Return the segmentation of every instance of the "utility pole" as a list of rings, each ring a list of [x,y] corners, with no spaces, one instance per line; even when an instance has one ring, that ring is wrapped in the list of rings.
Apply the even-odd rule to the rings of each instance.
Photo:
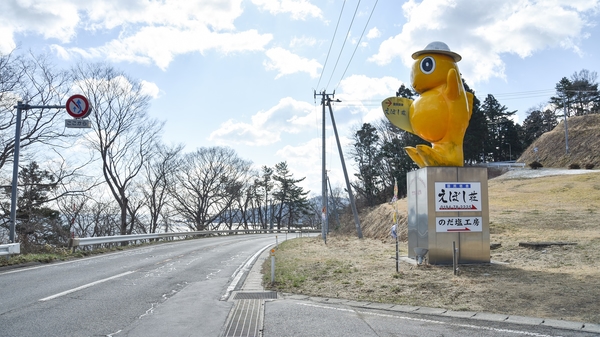
[[[315,90],[314,96],[320,95],[321,97],[323,125],[322,126],[322,155],[323,153],[322,162],[322,187],[323,203],[322,201],[323,209],[323,220],[322,237],[326,243],[326,239],[328,224],[327,199],[327,177],[325,167],[325,106],[328,106],[332,122],[336,140],[341,163],[344,175],[349,198],[354,217],[358,237],[361,239],[363,238],[362,232],[355,203],[351,185],[350,184],[339,138],[331,105],[332,100],[335,94],[335,90],[331,95],[324,92],[317,94]],[[341,102],[339,99],[335,102]]]
[[[326,94],[325,91],[317,94],[315,90],[314,95],[315,99],[317,95],[321,95],[322,115],[322,238],[326,244],[327,234],[328,221],[327,202],[327,187],[326,164],[326,148],[325,143],[326,137],[325,126],[326,120],[325,122],[326,115],[325,108],[326,100],[330,94]]]

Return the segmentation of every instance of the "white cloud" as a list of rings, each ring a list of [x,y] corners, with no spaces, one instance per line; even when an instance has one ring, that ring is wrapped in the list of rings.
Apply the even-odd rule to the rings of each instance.
[[[289,13],[294,20],[305,20],[307,17],[322,18],[322,12],[319,7],[312,4],[306,0],[252,0],[253,5],[254,4],[262,10],[268,11],[274,15],[285,13]]]
[[[306,178],[301,184],[306,189],[310,190],[312,194],[321,195],[322,166],[322,138],[313,138],[308,141],[297,145],[287,145],[276,152],[276,155],[286,161],[290,170],[296,178]],[[345,189],[345,181],[335,138],[333,135],[326,138],[327,150],[332,152],[326,155],[326,166],[327,174],[330,180],[332,189],[342,185]],[[343,150],[352,146],[352,139],[340,135],[340,142]],[[349,158],[344,154],[349,177],[352,180],[355,170]]]
[[[375,27],[371,29],[370,29],[366,36],[368,40],[369,39],[372,39],[377,38],[381,36],[381,32]]]
[[[33,32],[47,38],[54,38],[64,42],[69,41],[75,34],[75,29],[79,20],[76,7],[67,0],[54,1],[50,7],[45,3],[38,1],[0,1],[0,52],[6,53],[17,47],[14,38],[14,34]]]
[[[188,27],[196,24],[207,26],[216,31],[235,30],[234,21],[242,14],[243,10],[241,6],[242,0],[225,0],[175,1],[171,0],[163,1],[119,1],[94,0],[87,2],[84,9],[90,21],[86,23],[88,29],[111,29],[128,24],[135,24],[178,27]]]
[[[365,75],[352,75],[342,80],[339,87],[340,92],[337,96],[342,100],[342,104],[345,102],[350,102],[361,101],[359,102],[371,101],[374,99],[382,99],[394,95],[397,90],[403,83],[403,82],[396,78],[390,76],[386,76],[379,78],[372,78]]]
[[[76,29],[83,28],[90,31],[117,30],[118,36],[103,45],[84,49],[55,44],[52,48],[62,59],[69,59],[73,54],[88,58],[107,58],[113,61],[126,61],[147,64],[154,63],[162,69],[166,69],[175,56],[187,53],[214,50],[224,54],[236,52],[264,50],[265,45],[274,37],[270,34],[262,34],[255,30],[237,31],[233,22],[244,12],[241,5],[243,0],[157,1],[144,1],[92,0],[83,2],[76,0],[56,0],[50,1],[0,1],[0,52],[7,52],[15,47],[14,34],[37,34],[47,39],[54,38],[65,44],[74,40]]]
[[[160,91],[160,90],[157,84],[155,83],[143,80],[140,82],[142,90],[141,88],[141,90],[142,94],[147,95],[155,99],[159,97]]]
[[[322,167],[322,138],[312,138],[309,141],[295,145],[286,145],[275,153],[276,156],[287,163],[290,170],[295,178],[307,178],[301,183],[304,188],[312,193],[317,195],[321,193]],[[328,143],[336,140],[328,139]]]
[[[235,52],[263,50],[264,46],[273,38],[271,34],[260,34],[255,30],[250,30],[238,33],[216,33],[203,26],[198,26],[193,28],[184,30],[173,27],[144,27],[131,36],[113,40],[103,46],[90,49],[84,52],[75,48],[69,50],[89,57],[96,57],[101,54],[113,61],[125,61],[146,64],[154,63],[163,70],[167,68],[175,56],[192,52],[203,52],[207,50],[216,50],[226,54]]]
[[[381,101],[386,98],[394,95],[403,82],[396,78],[388,76],[377,78],[373,78],[362,75],[352,75],[341,81],[339,88],[339,94],[335,94],[337,99],[339,97],[342,102],[336,104],[340,109],[345,108],[349,109],[352,114],[358,114],[358,120],[354,119],[349,120],[348,122],[372,123],[379,120],[384,117],[381,107]]]
[[[317,78],[320,74],[318,69],[323,67],[316,59],[311,59],[303,58],[289,51],[279,47],[266,50],[266,55],[270,60],[263,63],[267,70],[276,70],[278,73],[275,78],[277,79],[285,75],[288,75],[300,72],[306,72],[313,78]]]
[[[86,88],[118,88],[124,92],[136,92],[138,89],[125,75],[119,75],[109,79],[103,78],[90,78],[74,82],[71,88],[71,91],[76,93],[81,92],[81,88],[85,91],[90,90]],[[158,87],[154,83],[141,80],[139,89],[143,94],[147,94],[153,97],[153,94],[158,94]]]
[[[55,53],[62,59],[67,60],[71,59],[71,56],[67,50],[61,46],[56,44],[52,44],[51,46],[50,44],[50,49]]]
[[[209,140],[215,141],[220,144],[244,144],[254,146],[263,146],[279,142],[283,133],[295,134],[314,127],[317,116],[314,106],[310,103],[298,101],[290,97],[287,97],[280,100],[278,104],[266,111],[260,111],[251,117],[251,123],[240,122],[231,119],[222,124],[219,128],[210,134]]]
[[[290,43],[290,48],[303,47],[307,47],[305,46],[311,47],[317,44],[315,43],[317,42],[315,38],[312,38],[303,36],[299,38],[297,37],[293,37]]]
[[[492,77],[504,78],[505,65],[501,55],[508,52],[524,58],[547,48],[563,48],[579,52],[578,44],[583,37],[584,27],[590,25],[586,16],[592,11],[597,11],[600,7],[598,0],[582,0],[574,2],[564,0],[548,1],[518,0],[491,0],[485,1],[453,0],[408,0],[402,7],[406,21],[400,34],[389,38],[381,44],[378,52],[369,59],[383,66],[398,58],[408,67],[412,64],[411,54],[424,48],[431,41],[445,41],[450,48],[463,56],[463,61],[459,64],[461,71],[466,79],[473,82],[484,81]]]
[[[12,38],[13,34],[13,29],[11,29],[11,27],[2,26],[2,23],[0,23],[0,53],[4,54],[8,54],[10,52],[14,49],[15,49],[16,45]]]

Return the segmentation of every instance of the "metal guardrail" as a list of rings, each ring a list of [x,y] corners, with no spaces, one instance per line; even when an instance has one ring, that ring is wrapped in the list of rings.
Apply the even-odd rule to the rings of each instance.
[[[498,168],[502,167],[506,167],[510,168],[515,167],[519,168],[523,168],[527,165],[525,163],[509,162],[490,162],[485,164],[488,167],[498,167]]]
[[[0,245],[0,256],[8,256],[18,254],[20,254],[20,243],[11,243],[13,244],[8,244]]]
[[[262,229],[258,230],[234,230],[212,231],[179,232],[155,233],[144,234],[122,235],[97,237],[81,238],[71,238],[68,246],[74,249],[77,247],[82,246],[101,244],[124,242],[152,239],[170,238],[174,237],[207,235],[230,234],[240,234],[238,233],[247,234],[270,233],[293,233],[297,232],[302,233],[306,233],[321,232],[317,230],[279,230]]]

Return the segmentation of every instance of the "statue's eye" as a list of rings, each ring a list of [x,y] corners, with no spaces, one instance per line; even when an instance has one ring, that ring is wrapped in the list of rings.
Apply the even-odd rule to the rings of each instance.
[[[435,69],[435,60],[431,57],[426,57],[422,59],[420,64],[420,68],[423,73],[428,74],[432,73]]]

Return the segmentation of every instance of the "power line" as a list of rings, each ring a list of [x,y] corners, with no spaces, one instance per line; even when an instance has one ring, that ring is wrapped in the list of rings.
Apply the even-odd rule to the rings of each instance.
[[[330,45],[323,68],[321,72],[317,86],[317,90],[319,87],[320,83],[323,73],[324,73],[331,50],[337,31],[345,5],[345,0],[344,1],[344,2],[341,9],[340,14],[338,18],[338,22],[337,22],[333,37],[332,38]]]
[[[500,100],[509,100],[524,99],[540,97],[547,97],[555,93],[555,89],[542,89],[538,90],[524,91],[518,92],[514,92],[494,94],[489,94]]]
[[[331,80],[336,69],[340,58],[341,56],[349,35],[355,18],[360,4],[361,0],[359,0],[357,4],[356,8],[351,21],[346,35],[345,36],[344,41],[341,48],[334,66],[332,73],[326,86],[326,88],[328,88]]]
[[[339,85],[344,77],[354,56],[356,51],[358,48],[370,21],[370,20],[377,5],[378,1],[379,0],[376,0],[368,19],[363,30],[354,50],[350,59],[338,83],[336,86],[336,90]]]

